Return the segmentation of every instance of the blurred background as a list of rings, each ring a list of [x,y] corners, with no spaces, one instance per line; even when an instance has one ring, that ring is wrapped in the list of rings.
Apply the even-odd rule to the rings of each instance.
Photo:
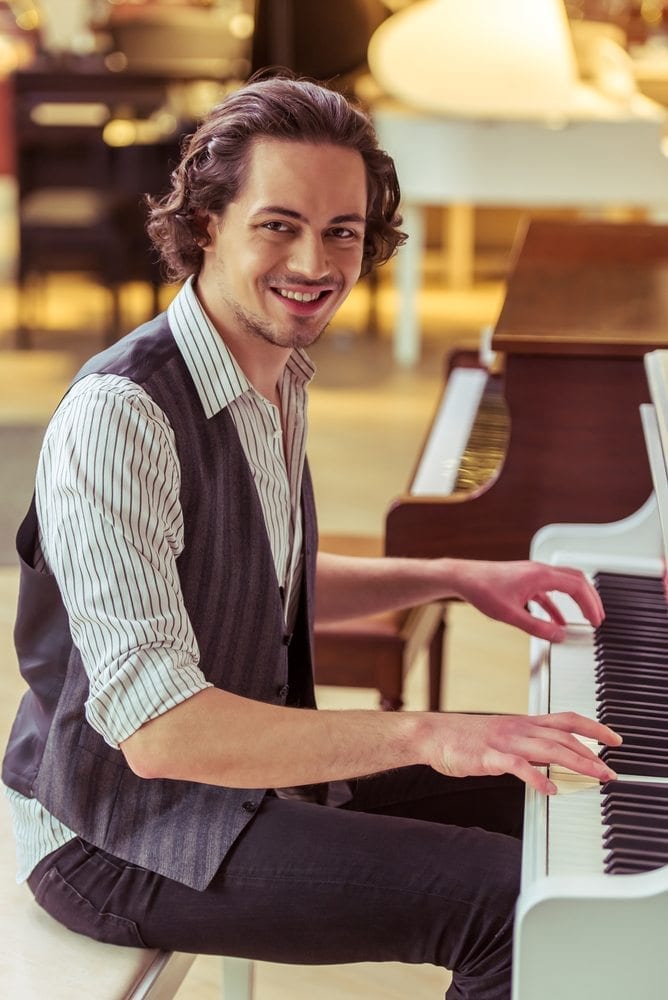
[[[502,308],[517,234],[527,219],[660,224],[666,220],[668,185],[665,132],[668,97],[668,13],[662,0],[113,0],[0,0],[0,650],[1,732],[6,732],[21,692],[11,640],[17,581],[13,537],[32,491],[35,463],[46,422],[82,361],[168,304],[176,289],[164,280],[144,234],[143,196],[165,190],[182,141],[208,109],[260,68],[283,66],[331,84],[367,107],[398,166],[409,245],[370,279],[361,281],[312,352],[319,371],[311,395],[310,455],[323,534],[342,546],[381,551],[386,541],[386,515],[394,500],[410,492],[412,478],[441,403],[453,353],[498,375],[504,359],[489,352],[490,339]],[[470,608],[455,606],[449,616],[442,708],[517,711],[526,708],[528,643],[509,629],[482,621]],[[314,970],[259,966],[258,997],[436,997],[448,979],[433,969],[378,967]],[[218,963],[201,958],[178,996],[204,998],[217,995]],[[321,690],[321,705],[375,707],[378,692],[330,686]],[[474,473],[473,489],[498,472],[507,431],[500,406],[501,445],[496,430],[485,431],[493,458]],[[423,664],[409,677],[404,700],[409,707],[423,707],[427,682]]]

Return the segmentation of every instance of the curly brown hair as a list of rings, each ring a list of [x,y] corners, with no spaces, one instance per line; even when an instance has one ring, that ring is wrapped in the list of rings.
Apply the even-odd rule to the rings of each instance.
[[[149,212],[147,228],[150,239],[160,255],[168,278],[177,282],[200,270],[204,247],[209,239],[205,228],[209,213],[221,213],[237,195],[245,179],[251,143],[258,137],[317,143],[331,143],[359,151],[365,163],[368,188],[368,203],[362,265],[362,275],[389,259],[407,237],[400,229],[401,218],[398,214],[400,191],[393,160],[378,145],[377,137],[368,116],[343,95],[313,81],[282,75],[264,79],[254,79],[225,98],[184,142],[181,161],[171,174],[171,188],[164,197],[147,197]]]

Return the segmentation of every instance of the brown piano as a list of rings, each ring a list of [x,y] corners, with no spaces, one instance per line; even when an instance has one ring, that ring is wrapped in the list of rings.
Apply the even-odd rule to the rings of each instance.
[[[645,352],[668,345],[668,226],[639,223],[532,221],[525,224],[516,242],[505,302],[492,338],[492,348],[501,359],[501,375],[471,375],[480,404],[457,475],[452,476],[452,456],[445,457],[451,432],[462,433],[457,407],[448,402],[453,387],[465,398],[466,371],[452,370],[408,493],[393,502],[387,514],[385,543],[387,555],[508,559],[528,557],[531,536],[544,524],[558,522],[610,522],[637,510],[652,490],[637,407],[649,399],[642,361]],[[485,449],[491,450],[491,473],[480,483],[480,467],[485,468]],[[474,469],[473,486],[462,482],[462,464]]]

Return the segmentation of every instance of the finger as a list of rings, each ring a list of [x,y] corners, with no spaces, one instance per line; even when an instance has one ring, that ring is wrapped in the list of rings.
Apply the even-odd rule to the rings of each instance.
[[[580,608],[585,618],[595,627],[601,624],[605,616],[603,604],[600,596],[597,590],[583,574],[579,574],[578,586],[571,591],[567,591]]]
[[[557,789],[553,782],[541,771],[522,756],[515,754],[496,753],[488,759],[486,771],[491,774],[500,774],[507,773],[515,775],[527,785],[546,795],[555,794]]]
[[[594,754],[584,754],[564,746],[551,740],[534,739],[527,741],[526,745],[527,757],[531,762],[544,765],[551,764],[566,768],[571,771],[602,781],[615,780],[617,776],[614,771]]]
[[[548,594],[538,594],[530,599],[542,608],[546,613],[552,622],[562,626],[566,626],[566,622],[558,607]]]
[[[579,606],[583,614],[592,625],[599,625],[605,616],[603,605],[597,590],[584,574],[580,571],[565,567],[559,569],[558,575],[545,589],[561,591],[571,597]]]
[[[574,712],[563,712],[533,717],[536,723],[555,729],[563,730],[593,739],[604,745],[619,746],[622,742],[622,737],[608,726]]]
[[[535,617],[529,611],[525,611],[518,614],[515,620],[511,623],[520,628],[531,636],[551,642],[559,642],[563,640],[565,636],[565,627],[553,621]]]
[[[565,730],[551,729],[540,727],[530,738],[545,739],[560,744],[571,751],[591,760],[599,759],[598,753],[587,743]]]

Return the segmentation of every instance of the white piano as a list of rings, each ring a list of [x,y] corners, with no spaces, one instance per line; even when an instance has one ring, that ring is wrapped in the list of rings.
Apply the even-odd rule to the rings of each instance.
[[[556,564],[574,565],[599,578],[599,588],[608,610],[605,625],[594,632],[567,598],[561,601],[570,626],[566,640],[558,646],[532,640],[530,711],[539,714],[571,709],[606,720],[626,738],[623,745],[608,758],[620,781],[603,786],[554,768],[548,769],[560,792],[549,800],[531,790],[527,791],[521,892],[516,917],[513,1000],[659,1000],[668,996],[668,727],[668,617],[663,586],[668,528],[668,351],[654,351],[644,358],[653,403],[640,408],[655,492],[641,509],[620,522],[594,525],[556,524],[541,529],[534,538],[531,557]],[[631,594],[643,587],[635,611]]]
[[[369,45],[369,63],[376,89],[359,87],[370,104],[380,143],[394,158],[402,192],[403,227],[411,237],[396,258],[395,283],[399,300],[394,329],[394,356],[399,365],[415,364],[421,350],[418,299],[426,239],[425,210],[430,205],[449,205],[448,266],[452,283],[470,284],[473,255],[473,206],[559,207],[601,212],[625,206],[646,209],[657,217],[668,208],[668,161],[662,150],[667,111],[637,91],[630,62],[622,47],[605,38],[595,40],[596,73],[585,81],[580,77],[562,0],[423,0],[400,11],[379,27]]]

